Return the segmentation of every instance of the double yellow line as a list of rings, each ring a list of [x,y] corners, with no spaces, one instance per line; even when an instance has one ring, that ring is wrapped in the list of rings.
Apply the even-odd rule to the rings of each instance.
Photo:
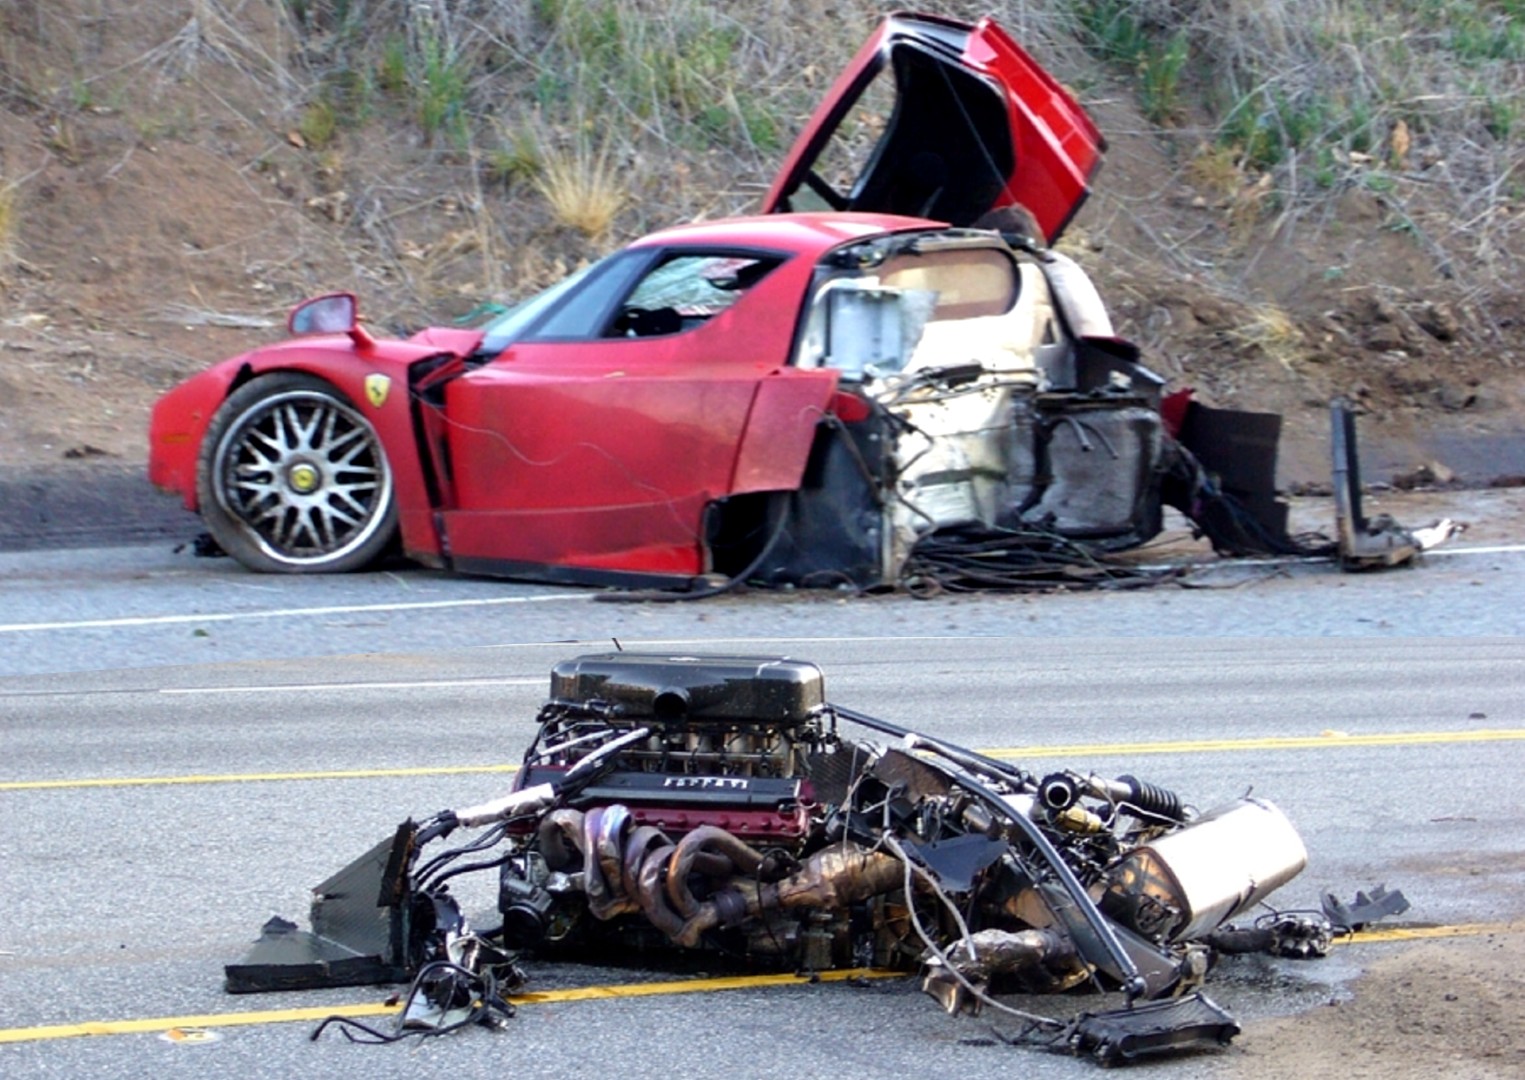
[[[42,1041],[87,1036],[193,1032],[223,1028],[297,1022],[316,1023],[336,1014],[360,1019],[396,1014],[401,1004],[361,1003],[310,1007],[88,1022],[0,1030],[0,1044]],[[518,1006],[716,992],[732,990],[796,986],[818,981],[825,982],[906,977],[906,972],[862,968],[824,972],[812,978],[789,974],[725,977],[594,986],[513,995],[509,1000]],[[1525,926],[1515,923],[1482,923],[1445,926],[1400,928],[1365,931],[1350,937],[1336,938],[1336,944],[1365,944],[1520,932]]]

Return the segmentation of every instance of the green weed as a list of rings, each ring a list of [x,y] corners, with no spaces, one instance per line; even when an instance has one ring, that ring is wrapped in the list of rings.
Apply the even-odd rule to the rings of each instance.
[[[1191,56],[1189,29],[1182,27],[1167,35],[1147,25],[1138,5],[1128,0],[1091,0],[1077,5],[1073,11],[1082,42],[1093,55],[1128,71],[1136,78],[1140,103],[1145,115],[1152,123],[1166,125],[1178,120],[1180,79]]]
[[[1178,94],[1180,78],[1191,53],[1186,32],[1179,31],[1162,45],[1149,44],[1138,62],[1141,104],[1147,118],[1153,123],[1163,125],[1173,122],[1177,117],[1179,106]]]
[[[1485,103],[1486,114],[1483,122],[1485,128],[1494,139],[1500,142],[1508,142],[1519,124],[1525,105],[1525,101],[1518,97],[1500,97],[1489,94]]]
[[[335,125],[352,129],[363,123],[369,115],[373,90],[373,84],[369,71],[348,67],[341,67],[326,76],[323,81],[321,96],[332,112]]]
[[[332,30],[352,27],[366,15],[366,0],[286,0],[286,6],[294,23],[307,30]]]
[[[314,150],[323,150],[333,141],[338,129],[338,120],[334,107],[326,100],[321,98],[307,105],[298,121],[298,130],[307,148]]]
[[[382,46],[381,56],[376,68],[376,82],[379,89],[387,94],[398,97],[405,95],[410,85],[407,42],[405,38],[397,34],[388,35]]]
[[[544,163],[539,143],[532,131],[525,127],[509,131],[502,131],[500,144],[489,151],[485,163],[487,175],[493,181],[508,185],[520,180],[531,180],[540,175]]]
[[[1449,24],[1449,45],[1454,54],[1465,63],[1475,65],[1493,61],[1518,61],[1525,58],[1525,22],[1517,15],[1495,15],[1482,8],[1457,5],[1458,10],[1453,11]]]
[[[763,105],[749,97],[741,97],[735,104],[742,129],[748,142],[759,151],[772,153],[782,149],[784,143],[781,131],[775,118]]]
[[[1221,123],[1219,137],[1225,144],[1236,148],[1240,159],[1247,168],[1261,170],[1272,168],[1280,163],[1285,153],[1285,143],[1276,120],[1273,107],[1268,107],[1265,94],[1257,93],[1245,97],[1232,109]]]
[[[547,58],[533,85],[538,107],[559,117],[592,112],[607,114],[611,104],[637,122],[678,141],[726,142],[760,147],[777,145],[776,125],[742,78],[736,55],[743,42],[740,27],[714,8],[689,0],[675,0],[665,7],[665,18],[657,19],[633,5],[612,0],[541,0],[534,8],[551,33]]]
[[[20,224],[19,187],[16,183],[0,179],[0,270],[4,269],[14,258]]]
[[[413,84],[414,103],[419,123],[425,135],[432,138],[443,133],[457,142],[464,142],[468,126],[466,103],[467,81],[465,65],[448,44],[433,34],[423,34],[419,44],[419,72]]]
[[[1151,41],[1142,21],[1135,12],[1134,5],[1126,0],[1091,0],[1075,4],[1073,12],[1083,43],[1096,57],[1130,68],[1136,66],[1150,47]]]
[[[1318,147],[1315,153],[1314,182],[1318,188],[1326,190],[1334,188],[1339,179],[1340,171],[1340,163],[1332,147],[1326,145]]]

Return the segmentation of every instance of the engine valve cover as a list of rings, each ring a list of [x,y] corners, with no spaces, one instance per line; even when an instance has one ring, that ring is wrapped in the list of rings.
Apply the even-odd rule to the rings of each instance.
[[[825,703],[823,672],[813,663],[783,658],[649,655],[621,652],[583,656],[557,664],[551,674],[551,699],[580,705],[598,702],[620,707],[629,716],[662,720],[700,720],[795,725],[807,722]]]

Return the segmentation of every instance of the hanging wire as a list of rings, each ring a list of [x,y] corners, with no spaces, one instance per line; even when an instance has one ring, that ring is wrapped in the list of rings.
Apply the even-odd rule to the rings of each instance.
[[[474,1025],[497,1027],[515,1015],[515,1008],[502,994],[497,976],[490,968],[478,973],[447,960],[438,960],[423,966],[416,975],[402,1004],[392,1031],[374,1027],[354,1018],[336,1015],[324,1019],[310,1034],[310,1040],[317,1041],[329,1026],[336,1026],[349,1042],[368,1044],[392,1044],[412,1036],[427,1037],[447,1034]],[[439,1005],[447,1015],[454,1001],[463,999],[470,1004],[461,1018],[439,1026],[407,1026],[408,1013],[420,993]],[[432,992],[449,980],[443,1001]]]

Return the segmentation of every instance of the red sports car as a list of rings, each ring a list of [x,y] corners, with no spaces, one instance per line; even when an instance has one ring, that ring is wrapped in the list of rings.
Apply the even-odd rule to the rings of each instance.
[[[223,361],[165,394],[152,414],[150,477],[200,513],[217,544],[251,569],[286,573],[361,568],[395,543],[416,561],[476,573],[592,583],[669,582],[711,574],[791,584],[894,583],[928,536],[1045,537],[1096,549],[1136,544],[1157,532],[1162,498],[1194,514],[1230,549],[1282,536],[1264,444],[1274,447],[1276,418],[1196,409],[1160,396],[1160,382],[1113,333],[1101,299],[1077,265],[1047,249],[1086,197],[1104,142],[1079,104],[997,25],[902,14],[886,19],[809,121],[757,216],[674,228],[635,242],[476,329],[428,328],[405,340],[377,340],[358,324],[353,295],[310,298],[290,314],[290,339]],[[1245,474],[1243,498],[1225,513],[1200,458],[1215,475]],[[872,145],[857,146],[863,115],[888,116]]]

